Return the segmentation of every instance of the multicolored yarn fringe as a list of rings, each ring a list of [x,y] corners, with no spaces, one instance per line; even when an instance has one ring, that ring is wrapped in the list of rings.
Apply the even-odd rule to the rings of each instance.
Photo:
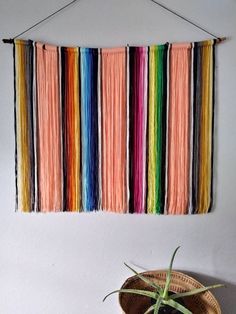
[[[16,148],[15,152],[16,168],[16,209],[25,212],[57,212],[62,211],[87,212],[100,210],[119,213],[180,214],[208,213],[212,209],[213,193],[214,94],[215,40],[182,44],[169,44],[146,47],[125,47],[108,49],[59,47],[29,41],[15,40],[14,45],[15,120]]]

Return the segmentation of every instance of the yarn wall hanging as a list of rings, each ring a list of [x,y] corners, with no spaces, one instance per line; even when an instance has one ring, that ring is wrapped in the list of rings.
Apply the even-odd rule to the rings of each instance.
[[[14,48],[15,139],[16,210],[24,212],[88,212],[101,210],[109,212],[126,213],[170,214],[200,214],[209,212],[212,208],[213,194],[214,128],[215,54],[215,44],[227,39],[218,37],[201,26],[155,0],[151,2],[216,39],[199,42],[166,44],[143,47],[98,48],[60,47],[17,38],[77,2],[73,0],[11,39],[3,39],[3,43],[12,43]]]
[[[214,68],[215,40],[194,43],[157,45],[148,47],[126,47],[107,49],[58,47],[30,41],[14,40],[15,90],[16,171],[16,209],[24,212],[37,211],[43,212],[72,211],[81,211],[88,212],[98,210],[122,213],[180,214],[209,212],[212,204],[214,104]]]

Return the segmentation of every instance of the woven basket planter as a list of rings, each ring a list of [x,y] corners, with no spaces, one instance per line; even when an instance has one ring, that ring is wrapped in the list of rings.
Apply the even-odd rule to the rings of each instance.
[[[187,297],[183,298],[185,307],[189,309],[192,313],[197,314],[221,314],[221,310],[219,305],[217,301],[213,295],[210,291],[206,291],[206,292],[192,296]],[[120,305],[124,314],[143,314],[152,304],[150,298],[143,296],[125,293],[119,293],[119,299]],[[170,291],[174,293],[185,292],[194,289],[203,287],[203,285],[194,279],[187,275],[183,273],[175,271],[172,271],[172,277],[170,287]],[[136,276],[132,276],[126,280],[121,289],[145,289],[150,291],[153,289],[150,287]],[[145,276],[158,284],[162,287],[164,287],[166,278],[167,271],[163,270],[149,271],[141,274]]]

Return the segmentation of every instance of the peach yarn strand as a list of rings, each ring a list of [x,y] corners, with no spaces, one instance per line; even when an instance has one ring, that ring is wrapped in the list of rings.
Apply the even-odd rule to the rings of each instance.
[[[42,44],[37,43],[37,92],[38,126],[38,160],[39,174],[38,178],[39,198],[39,210],[43,212],[52,211],[60,211],[62,208],[62,176],[61,145],[60,98],[59,93],[59,81],[58,58],[58,54],[57,47],[46,45],[44,48]]]
[[[191,55],[191,44],[173,44],[170,51],[170,70],[169,103],[169,116],[168,163],[168,179],[167,202],[167,210],[168,214],[186,214],[188,209],[189,181],[189,117],[190,103]]]
[[[126,87],[126,52],[125,48],[118,48],[116,49],[102,49],[102,94],[101,98],[102,140],[102,207],[104,210],[122,213],[127,210],[127,165],[126,158],[127,154],[126,149],[127,126]]]

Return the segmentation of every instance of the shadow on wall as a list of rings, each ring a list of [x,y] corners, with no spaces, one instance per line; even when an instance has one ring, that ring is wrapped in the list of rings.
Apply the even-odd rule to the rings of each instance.
[[[225,288],[213,289],[211,291],[218,301],[221,307],[222,313],[223,314],[231,314],[236,313],[235,299],[236,293],[236,285],[217,278],[211,277],[204,274],[202,274],[191,272],[181,271],[183,272],[190,276],[194,278],[204,285],[207,286],[215,284],[223,284],[227,287]]]

